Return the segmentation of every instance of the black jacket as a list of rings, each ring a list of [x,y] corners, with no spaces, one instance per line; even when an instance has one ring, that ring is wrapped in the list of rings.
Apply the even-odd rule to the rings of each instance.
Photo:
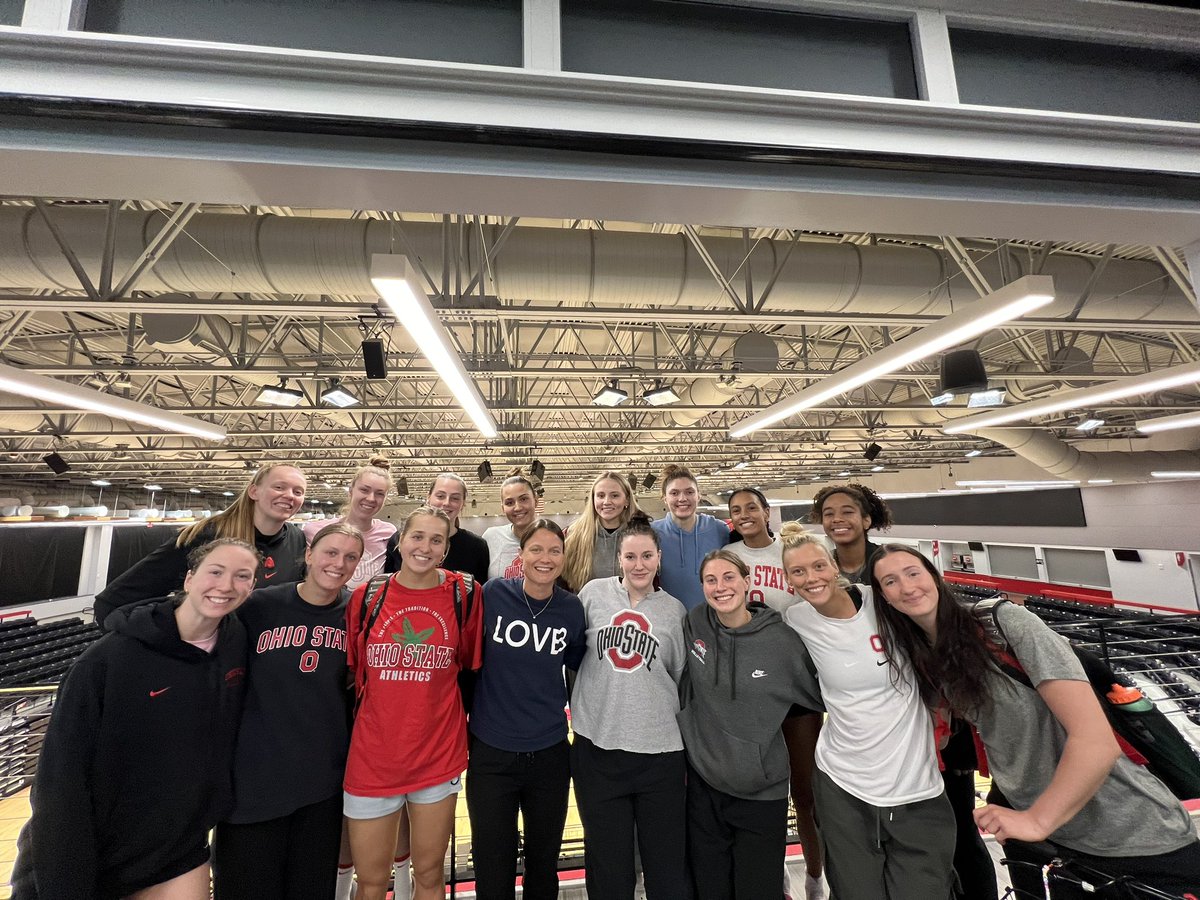
[[[440,565],[444,570],[460,572],[473,576],[476,584],[483,585],[488,579],[490,552],[488,545],[483,538],[461,527],[449,538],[446,556]],[[400,535],[398,531],[387,543],[384,572],[390,573],[399,572],[402,560],[399,548]]]
[[[60,689],[46,734],[31,795],[32,812],[14,870],[14,898],[52,900],[107,900],[128,895],[202,863],[209,830],[230,811],[232,803],[231,766],[244,689],[246,643],[244,626],[232,616],[222,620],[214,653],[208,653],[180,639],[174,616],[175,601],[167,600],[115,613],[109,620],[111,632],[90,647],[73,666]]]
[[[212,540],[212,531],[205,529],[193,540],[180,548],[173,539],[155,549],[111,582],[94,598],[95,621],[107,630],[106,620],[113,611],[126,606],[142,603],[151,598],[162,597],[181,589],[188,569],[187,558],[191,550]],[[268,536],[255,530],[255,545],[264,558],[256,576],[256,588],[302,580],[304,576],[304,559],[306,541],[300,527],[286,523],[276,534]]]

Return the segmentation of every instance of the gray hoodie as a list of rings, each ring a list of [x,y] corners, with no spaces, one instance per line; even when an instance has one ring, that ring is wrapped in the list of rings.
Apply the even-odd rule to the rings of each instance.
[[[816,669],[800,636],[771,608],[751,607],[751,622],[732,630],[723,627],[707,603],[690,610],[683,624],[687,664],[681,690],[683,708],[677,717],[690,764],[713,789],[747,800],[774,800],[788,797],[790,762],[780,726],[794,704],[823,711]]]

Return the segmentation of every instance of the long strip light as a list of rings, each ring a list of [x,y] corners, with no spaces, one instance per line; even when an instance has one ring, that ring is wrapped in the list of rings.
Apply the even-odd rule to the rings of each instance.
[[[371,280],[380,296],[409,333],[417,349],[437,372],[460,406],[485,438],[498,437],[498,428],[477,387],[467,374],[460,357],[453,347],[408,259],[401,254],[373,254],[371,258]]]
[[[225,428],[193,417],[171,412],[82,386],[35,374],[13,366],[0,363],[0,391],[78,410],[93,412],[119,420],[134,421],[166,432],[186,434],[214,442],[222,441],[228,436]]]
[[[983,428],[1079,408],[1095,408],[1111,401],[1150,393],[1200,382],[1200,362],[1193,362],[1153,372],[1057,394],[1043,399],[1020,404],[1001,410],[961,418],[941,427],[943,432],[951,434],[976,431]]]
[[[1138,431],[1144,433],[1155,433],[1163,431],[1193,427],[1200,427],[1200,411],[1198,411],[1138,421],[1135,424]]]
[[[1053,279],[1048,276],[1025,276],[854,364],[842,369],[818,383],[743,420],[729,430],[730,437],[737,438],[781,421],[803,410],[817,406],[836,396],[959,344],[1013,319],[1051,303],[1054,299]]]

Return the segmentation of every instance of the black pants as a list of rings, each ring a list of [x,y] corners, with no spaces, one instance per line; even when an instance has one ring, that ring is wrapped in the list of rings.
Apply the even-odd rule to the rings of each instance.
[[[244,824],[222,823],[216,828],[213,855],[215,900],[327,900],[334,894],[342,823],[343,796],[339,793],[329,799],[303,807],[286,816],[261,822]]]
[[[774,900],[783,896],[783,878],[786,843],[787,798],[757,801],[738,798],[713,789],[694,769],[689,767],[687,789],[688,846],[693,886],[697,900]]]
[[[1127,875],[1139,883],[1173,895],[1193,894],[1200,897],[1200,842],[1194,842],[1179,850],[1160,855],[1133,857],[1096,857],[1055,845],[1065,861],[1079,863],[1079,868],[1067,867],[1065,879],[1051,879],[1051,897],[1055,900],[1082,900],[1099,897],[1108,900],[1138,900],[1146,895],[1117,885],[1094,893],[1085,893],[1076,882],[1082,877],[1099,886],[1104,884],[1106,879],[1098,876],[1102,873],[1112,879]],[[1044,854],[1026,845],[1009,841],[1003,848],[1011,883],[1019,899],[1045,897],[1041,867],[1049,861]]]
[[[523,892],[524,900],[553,900],[558,897],[557,864],[566,817],[570,776],[568,743],[564,741],[549,748],[533,752],[507,752],[471,736],[466,790],[471,826],[477,900],[510,900],[514,899],[518,837],[517,820],[519,810],[524,821],[523,848],[524,865]]]
[[[945,769],[942,773],[946,793],[954,813],[956,829],[956,841],[953,860],[955,872],[961,887],[961,897],[967,900],[998,900],[998,890],[995,865],[974,821],[975,797],[974,771]]]
[[[576,733],[571,751],[571,766],[579,812],[584,829],[586,861],[586,884],[589,897],[611,900],[631,900],[635,890],[634,849],[635,824],[648,900],[687,900],[690,896],[686,852],[686,769],[683,751],[649,754],[599,748],[588,739]]]

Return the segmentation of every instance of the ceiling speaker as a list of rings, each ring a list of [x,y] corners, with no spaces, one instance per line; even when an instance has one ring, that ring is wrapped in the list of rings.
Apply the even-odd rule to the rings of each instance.
[[[877,443],[871,442],[865,449],[862,456],[869,461],[875,460],[880,454],[883,448]]]
[[[51,453],[43,457],[43,460],[50,469],[57,475],[62,475],[70,471],[70,466],[65,459],[56,453]]]
[[[387,369],[383,341],[378,339],[368,339],[361,342],[361,349],[366,377],[373,380],[386,379],[388,374]]]
[[[950,351],[941,357],[941,391],[945,393],[958,394],[985,390],[988,386],[988,379],[983,360],[978,351],[971,349]]]

